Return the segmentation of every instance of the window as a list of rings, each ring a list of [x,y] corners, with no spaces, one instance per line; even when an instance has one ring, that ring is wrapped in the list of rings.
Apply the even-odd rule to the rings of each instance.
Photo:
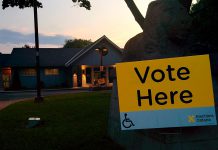
[[[24,76],[36,76],[36,69],[28,68],[30,69],[23,69],[21,74]]]
[[[92,78],[91,72],[92,72],[91,68],[86,68],[86,83],[91,84]]]
[[[59,69],[45,69],[45,75],[59,75]]]

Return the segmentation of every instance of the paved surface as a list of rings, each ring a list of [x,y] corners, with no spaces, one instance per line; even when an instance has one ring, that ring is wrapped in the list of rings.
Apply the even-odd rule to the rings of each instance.
[[[0,110],[12,104],[17,102],[29,100],[30,99],[20,99],[18,100],[12,100],[4,101],[0,101]]]
[[[30,91],[0,91],[0,101],[3,101],[14,100],[28,98],[32,98],[36,97],[36,91],[32,90],[28,90]],[[43,90],[42,92],[42,96],[54,95],[59,94],[72,93],[85,92],[89,92],[88,90],[82,89],[75,90],[73,89],[62,89],[60,90]]]
[[[17,102],[29,100],[36,97],[36,91],[0,91],[0,110],[12,104]],[[91,91],[87,90],[81,89],[76,90],[70,89],[65,89],[63,90],[46,90],[42,91],[42,96],[56,95],[59,94],[72,93],[89,92]]]

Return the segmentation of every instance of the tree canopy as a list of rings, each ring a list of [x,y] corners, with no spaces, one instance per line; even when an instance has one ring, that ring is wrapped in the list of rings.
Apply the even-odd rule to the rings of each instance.
[[[77,39],[69,39],[67,40],[66,40],[64,45],[63,48],[83,48],[92,43],[92,41],[91,40]]]
[[[4,9],[8,7],[20,7],[18,8],[22,9],[26,7],[33,7],[34,4],[34,0],[2,0],[2,8]],[[72,0],[72,2],[77,4],[81,7],[83,7],[87,9],[88,10],[90,10],[91,6],[91,2],[90,4],[89,0]],[[42,3],[36,0],[35,0],[36,2],[37,7],[43,7]]]
[[[144,29],[144,27],[143,27],[145,19],[139,10],[134,1],[135,0],[123,0],[125,1],[127,5],[134,17],[136,21],[142,29],[143,31]],[[191,7],[192,0],[178,0],[187,10],[188,12],[190,9],[190,5]]]
[[[199,40],[204,43],[205,43],[218,46],[217,44],[218,40],[218,30],[217,26],[218,18],[218,8],[217,1],[215,0],[198,0],[198,2],[194,5],[193,5],[191,10],[191,14],[193,17],[193,27],[192,29],[194,33],[198,39]]]
[[[29,44],[24,44],[26,45],[22,46],[22,48],[34,48],[34,46],[30,46]]]

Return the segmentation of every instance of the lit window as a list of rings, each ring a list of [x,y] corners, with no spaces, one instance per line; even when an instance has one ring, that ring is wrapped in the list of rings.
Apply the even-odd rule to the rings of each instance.
[[[59,75],[59,69],[45,69],[45,75]]]
[[[22,71],[22,75],[25,76],[36,76],[36,69],[32,69],[31,68],[27,69],[23,69]]]

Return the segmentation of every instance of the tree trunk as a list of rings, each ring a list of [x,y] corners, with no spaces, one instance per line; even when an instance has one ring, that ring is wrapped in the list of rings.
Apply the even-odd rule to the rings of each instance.
[[[134,17],[136,21],[140,26],[142,29],[143,31],[144,19],[145,19],[137,7],[133,0],[125,0],[125,1],[127,5]]]

